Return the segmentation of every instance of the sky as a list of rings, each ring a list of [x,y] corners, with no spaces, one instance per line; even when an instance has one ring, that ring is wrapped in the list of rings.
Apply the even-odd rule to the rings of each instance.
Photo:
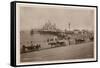
[[[23,30],[28,30],[36,28],[42,28],[44,24],[48,22],[48,19],[51,23],[56,24],[57,28],[62,30],[67,29],[68,29],[68,25],[70,22],[70,29],[72,30],[77,29],[81,30],[82,29],[90,30],[94,30],[95,26],[94,28],[95,18],[95,11],[93,9],[85,8],[84,9],[82,8],[64,7],[60,7],[44,6],[35,6],[31,7],[25,6],[27,7],[24,6],[20,7],[20,29]]]

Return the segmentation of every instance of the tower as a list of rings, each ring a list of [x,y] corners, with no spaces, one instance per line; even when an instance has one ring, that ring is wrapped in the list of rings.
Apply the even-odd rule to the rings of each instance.
[[[68,25],[69,30],[70,32],[70,21]]]

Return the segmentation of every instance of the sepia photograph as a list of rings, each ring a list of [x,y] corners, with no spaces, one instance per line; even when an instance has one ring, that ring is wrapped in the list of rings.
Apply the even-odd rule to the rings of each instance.
[[[16,3],[16,63],[19,65],[40,64],[59,63],[79,62],[90,61],[96,61],[97,59],[96,52],[97,48],[96,37],[96,25],[97,21],[96,16],[97,9],[93,5],[93,7],[73,5],[62,5],[50,4],[24,3]]]

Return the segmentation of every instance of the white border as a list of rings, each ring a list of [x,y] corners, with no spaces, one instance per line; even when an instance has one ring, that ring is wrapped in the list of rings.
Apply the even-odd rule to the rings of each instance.
[[[56,5],[52,5],[38,4],[32,4],[28,3],[30,4],[26,3],[17,3],[16,6],[16,65],[25,65],[38,64],[43,64],[54,63],[58,63],[71,62],[75,62],[88,61],[95,61],[96,59],[96,45],[94,45],[94,58],[93,59],[87,58],[89,59],[83,59],[79,60],[81,59],[67,60],[63,60],[51,61],[47,62],[49,61],[34,62],[29,62],[21,63],[20,60],[20,15],[19,17],[20,13],[20,7],[37,7],[41,6],[51,8],[49,7],[53,8],[51,7],[55,8],[59,7],[58,8],[60,7],[65,8],[67,7],[68,8],[79,8],[86,9],[87,8],[88,9],[95,10],[95,15],[94,16],[96,16],[96,12],[96,8],[94,7],[85,7],[71,6],[66,6]],[[95,32],[94,36],[95,36],[94,44],[98,44],[96,42],[96,17],[95,18],[94,22],[95,20],[94,26],[95,24],[95,31],[94,34]]]

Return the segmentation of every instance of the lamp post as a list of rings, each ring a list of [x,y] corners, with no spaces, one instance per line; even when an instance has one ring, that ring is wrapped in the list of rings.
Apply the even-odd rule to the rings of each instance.
[[[69,30],[69,34],[70,32],[70,21],[68,25]],[[69,43],[70,46],[70,35],[69,35],[68,39]]]

